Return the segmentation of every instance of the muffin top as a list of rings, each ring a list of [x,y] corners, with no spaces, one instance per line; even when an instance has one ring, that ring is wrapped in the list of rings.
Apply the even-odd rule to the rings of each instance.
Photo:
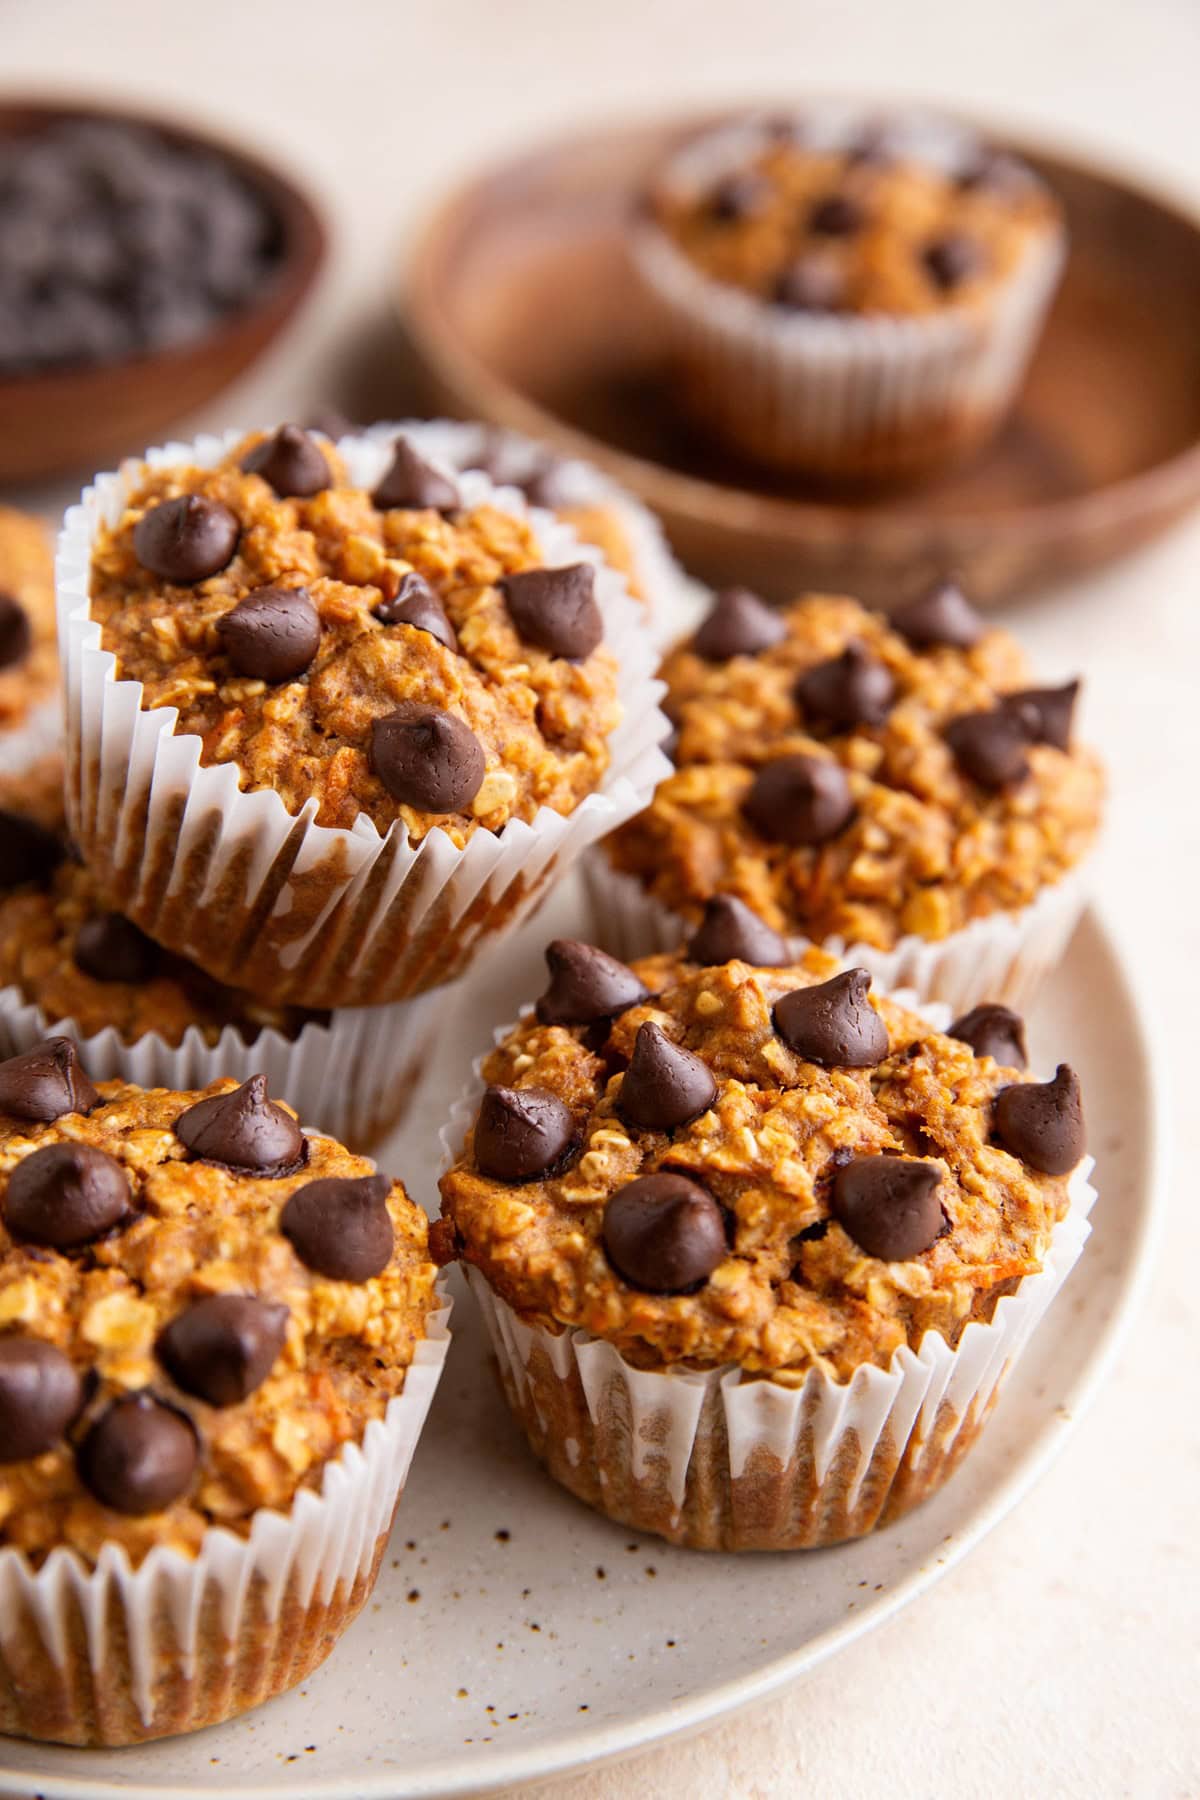
[[[869,127],[834,137],[813,131],[802,117],[747,122],[698,140],[676,159],[649,193],[649,213],[694,268],[785,312],[917,316],[978,303],[1009,277],[1035,242],[1060,228],[1061,210],[1045,186],[1026,166],[971,139],[922,155],[918,139],[896,127]]]
[[[511,819],[531,820],[542,805],[566,814],[599,785],[609,762],[608,739],[619,719],[616,664],[606,647],[591,562],[547,569],[532,525],[490,504],[463,508],[457,484],[400,436],[373,492],[353,486],[333,446],[287,426],[245,439],[213,467],[148,468],[114,527],[100,529],[92,552],[91,609],[121,677],[142,682],[144,706],[178,708],[178,729],[201,737],[203,763],[234,762],[243,790],[274,789],[292,814],[314,799],[317,824],[346,828],[365,815],[381,833],[400,821],[413,843],[440,825],[459,847],[477,830],[499,831]]]
[[[32,708],[52,698],[57,686],[57,668],[53,554],[46,530],[38,519],[6,507],[0,507],[0,728],[20,724]]]
[[[888,620],[843,596],[811,595],[775,611],[744,590],[725,590],[696,634],[665,660],[666,709],[678,728],[674,773],[659,786],[650,807],[607,841],[615,867],[638,877],[665,906],[693,920],[711,894],[734,893],[777,930],[889,949],[906,933],[937,940],[983,915],[1022,908],[1076,864],[1094,841],[1103,808],[1103,775],[1095,755],[1073,744],[1070,718],[1079,683],[1035,689],[1023,654],[1009,634],[985,626],[955,587],[944,583]]]
[[[435,1229],[435,1254],[462,1254],[520,1314],[551,1328],[582,1327],[616,1346],[636,1366],[740,1367],[798,1385],[814,1367],[841,1379],[936,1330],[954,1344],[968,1320],[989,1318],[998,1299],[1042,1265],[1054,1226],[1068,1208],[1067,1175],[1084,1151],[1078,1081],[1064,1065],[1049,1085],[1024,1074],[1021,1021],[1001,1007],[978,1010],[944,1033],[869,990],[869,978],[813,949],[801,963],[757,967],[736,953],[771,954],[770,934],[739,903],[715,903],[691,947],[626,966],[585,945],[558,942],[549,948],[550,989],[482,1065],[488,1088],[459,1160],[442,1179],[444,1222]]]
[[[269,1100],[262,1076],[186,1094],[89,1081],[67,1039],[53,1038],[26,1055],[0,1064],[0,1540],[39,1561],[61,1544],[94,1561],[104,1543],[122,1545],[135,1564],[156,1544],[192,1553],[209,1524],[245,1534],[257,1508],[286,1509],[301,1487],[319,1488],[323,1467],[400,1393],[434,1294],[425,1218],[401,1187],[327,1137],[305,1137],[290,1110]]]
[[[167,1045],[178,1046],[192,1026],[212,1045],[229,1025],[250,1043],[267,1027],[293,1039],[309,1021],[325,1021],[329,1014],[298,1007],[272,1006],[218,983],[190,962],[162,949],[110,905],[96,876],[72,855],[65,830],[62,758],[52,755],[19,776],[0,776],[0,988],[13,987],[50,1022],[69,1021],[87,1038],[111,1026],[127,1044],[155,1031]]]

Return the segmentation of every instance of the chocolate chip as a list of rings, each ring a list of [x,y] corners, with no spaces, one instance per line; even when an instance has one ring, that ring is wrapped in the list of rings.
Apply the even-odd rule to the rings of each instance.
[[[737,222],[749,217],[763,208],[773,191],[771,183],[764,176],[746,171],[733,173],[718,181],[707,196],[706,209],[711,219],[722,224]]]
[[[916,648],[944,646],[966,649],[978,643],[985,631],[984,621],[970,604],[959,586],[954,581],[940,581],[918,598],[902,608],[893,615],[891,623]]]
[[[780,643],[787,635],[787,627],[782,617],[751,591],[743,587],[729,587],[716,592],[709,613],[694,635],[691,646],[697,654],[711,662],[726,661],[737,655],[755,655]]]
[[[268,1097],[266,1076],[258,1073],[230,1092],[202,1099],[186,1109],[175,1123],[175,1134],[194,1159],[236,1171],[275,1179],[293,1172],[307,1161],[307,1142],[294,1116]]]
[[[546,947],[545,956],[551,979],[547,990],[537,1001],[536,1016],[541,1024],[556,1025],[588,1024],[611,1018],[646,999],[647,990],[631,968],[599,949],[578,940],[555,939]]]
[[[954,718],[945,726],[943,734],[961,772],[981,786],[995,790],[1020,782],[1029,772],[1027,751],[1035,735],[1030,716],[1011,707],[1001,707],[992,710],[969,713]]]
[[[428,582],[415,571],[409,571],[403,576],[396,594],[384,600],[373,609],[373,616],[386,626],[403,624],[424,631],[454,653],[458,648],[457,635],[440,599]]]
[[[1024,1083],[1004,1087],[995,1096],[993,1116],[995,1134],[1002,1146],[1028,1165],[1047,1174],[1058,1175],[1072,1171],[1084,1152],[1086,1142],[1079,1079],[1069,1065],[1060,1064],[1052,1081],[1044,1084]]]
[[[460,493],[456,484],[421,456],[406,437],[400,436],[394,441],[392,462],[372,495],[373,504],[381,510],[400,509],[428,509],[444,512],[454,511],[460,505]]]
[[[119,913],[109,912],[84,919],[75,937],[74,961],[82,972],[101,982],[119,982],[140,985],[152,980],[159,966],[160,952],[158,946],[135,925]]]
[[[236,515],[222,503],[198,495],[186,494],[155,504],[142,515],[133,531],[133,548],[138,561],[147,570],[174,584],[187,585],[206,579],[226,568],[236,552],[240,528]]]
[[[156,1348],[160,1362],[180,1389],[219,1408],[244,1402],[268,1377],[285,1341],[289,1308],[247,1295],[226,1293],[200,1298],[175,1317],[160,1334]]]
[[[32,630],[28,614],[18,599],[9,593],[0,591],[0,669],[9,668],[23,661],[28,655],[32,647]]]
[[[575,1142],[574,1120],[570,1109],[552,1093],[538,1086],[516,1089],[491,1085],[484,1094],[475,1127],[474,1149],[477,1166],[486,1178],[517,1184],[546,1174],[560,1166]]]
[[[0,1206],[6,1228],[14,1239],[61,1251],[77,1249],[93,1241],[125,1222],[134,1211],[129,1179],[121,1164],[99,1148],[81,1143],[61,1142],[33,1151],[13,1168]]]
[[[530,505],[556,510],[571,504],[571,494],[564,473],[564,460],[546,457],[541,459],[515,483],[523,493]]]
[[[51,1122],[71,1112],[87,1113],[99,1103],[100,1097],[83,1070],[73,1043],[62,1036],[48,1038],[29,1051],[0,1063],[0,1113],[25,1120]]]
[[[960,233],[950,233],[926,245],[922,253],[923,265],[938,288],[945,292],[951,291],[980,270],[985,260],[983,246],[975,239]]]
[[[846,295],[846,286],[843,274],[834,264],[822,257],[810,256],[797,259],[781,272],[775,281],[771,297],[776,305],[795,311],[823,313],[837,311],[843,306]]]
[[[533,569],[503,577],[499,583],[515,627],[521,637],[555,656],[575,661],[585,660],[599,645],[603,636],[603,620],[595,598],[595,570],[589,562],[562,567]]]
[[[883,123],[868,124],[844,146],[844,159],[849,166],[868,167],[884,167],[895,161],[897,154],[894,127]]]
[[[759,769],[743,803],[743,812],[757,831],[768,840],[796,846],[819,844],[837,835],[850,822],[855,809],[847,775],[836,761],[797,753],[769,762]]]
[[[759,968],[782,966],[791,960],[789,947],[785,939],[762,921],[747,905],[735,896],[718,894],[706,901],[702,923],[687,947],[688,959],[705,966],[717,966],[733,960],[741,960]]]
[[[806,1060],[829,1067],[874,1067],[889,1054],[888,1028],[869,999],[871,978],[867,969],[857,968],[842,972],[822,984],[791,990],[775,1004],[772,1017],[777,1031],[791,1049]]]
[[[864,227],[866,217],[863,209],[852,197],[834,193],[817,200],[808,213],[807,224],[810,232],[818,236],[841,237],[854,235]]]
[[[425,812],[450,813],[463,811],[477,794],[484,777],[486,762],[483,746],[463,720],[451,713],[411,700],[373,722],[370,749],[370,766],[390,795],[399,802]]]
[[[831,1190],[831,1212],[850,1236],[869,1255],[887,1261],[905,1261],[924,1253],[942,1233],[947,1223],[937,1193],[944,1173],[938,1164],[881,1154],[856,1157],[836,1171]]]
[[[683,1175],[662,1171],[638,1178],[616,1192],[608,1202],[602,1227],[604,1247],[614,1268],[631,1285],[655,1293],[687,1293],[702,1285],[729,1253],[722,1211],[708,1190]]]
[[[704,1060],[670,1040],[656,1023],[646,1022],[639,1027],[630,1064],[622,1079],[617,1105],[621,1118],[638,1129],[669,1131],[688,1123],[710,1109],[718,1094],[718,1085]]]
[[[322,435],[335,443],[345,436],[352,435],[358,429],[353,421],[341,410],[332,406],[318,406],[308,417],[305,422],[305,430]]]
[[[298,678],[310,667],[321,642],[321,618],[306,589],[265,586],[251,592],[217,621],[216,628],[222,647],[236,674],[277,685]]]
[[[895,700],[896,684],[887,666],[857,642],[849,645],[844,652],[811,668],[797,680],[794,696],[808,719],[836,730],[849,729],[859,724],[878,725],[883,723]]]
[[[259,474],[281,498],[293,497],[308,498],[330,486],[333,479],[327,460],[313,439],[298,426],[286,424],[251,450],[242,461],[243,472]]]
[[[378,1174],[360,1178],[329,1177],[312,1181],[292,1194],[281,1213],[280,1230],[292,1245],[299,1259],[312,1271],[332,1279],[361,1284],[380,1274],[390,1261],[394,1246],[394,1230],[387,1203],[393,1185],[386,1176]]]
[[[948,1028],[948,1035],[969,1045],[978,1057],[989,1056],[1002,1066],[1019,1069],[1027,1067],[1027,1057],[1023,1020],[1015,1011],[999,1003],[982,1003],[955,1020]]]
[[[43,1454],[54,1446],[81,1409],[84,1394],[81,1380],[71,1361],[57,1347],[40,1338],[12,1335],[0,1337],[0,1464],[10,1464]]]
[[[1037,742],[1046,744],[1065,752],[1070,750],[1073,714],[1081,683],[1077,678],[1057,688],[1027,689],[1004,695],[1002,703],[1006,708],[1014,708],[1027,725],[1031,725]]]
[[[0,888],[7,890],[29,883],[45,881],[64,858],[65,848],[60,839],[33,821],[13,812],[0,809]]]
[[[194,1427],[182,1414],[143,1391],[113,1402],[88,1433],[80,1447],[77,1462],[81,1481],[103,1505],[127,1515],[145,1515],[163,1510],[190,1488],[197,1466],[199,1447]]]

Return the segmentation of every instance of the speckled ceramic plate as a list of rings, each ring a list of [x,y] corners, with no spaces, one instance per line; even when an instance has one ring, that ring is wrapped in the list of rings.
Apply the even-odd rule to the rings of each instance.
[[[694,1555],[627,1532],[594,1515],[543,1477],[509,1420],[487,1363],[481,1328],[460,1293],[454,1345],[373,1602],[319,1674],[291,1695],[222,1728],[136,1750],[88,1753],[0,1740],[0,1794],[75,1800],[290,1795],[339,1800],[474,1794],[631,1751],[672,1733],[693,1729],[803,1673],[913,1599],[969,1551],[1021,1497],[1059,1449],[1108,1367],[1147,1270],[1158,1205],[1162,1144],[1145,1025],[1114,945],[1090,914],[1031,1023],[1036,1062],[1069,1053],[1085,1084],[1100,1193],[1090,1245],[1004,1396],[984,1438],[940,1497],[894,1527],[858,1544],[790,1557]],[[540,946],[573,919],[570,888],[473,980],[469,997],[447,1000],[446,1028],[416,1119],[379,1159],[430,1201],[439,1123],[488,1033],[541,986]]]

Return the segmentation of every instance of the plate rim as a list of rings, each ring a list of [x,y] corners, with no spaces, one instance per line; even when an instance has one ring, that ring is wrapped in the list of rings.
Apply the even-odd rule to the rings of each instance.
[[[1131,1060],[1145,1075],[1144,1206],[1114,1305],[1075,1388],[1059,1401],[1033,1443],[949,1543],[887,1589],[886,1595],[787,1654],[773,1657],[756,1670],[716,1684],[627,1720],[565,1733],[545,1743],[499,1750],[485,1762],[453,1752],[438,1769],[429,1764],[414,1784],[395,1771],[364,1780],[362,1776],[331,1777],[305,1786],[305,1800],[463,1800],[523,1782],[546,1780],[631,1757],[654,1746],[697,1733],[800,1678],[887,1621],[957,1567],[1024,1498],[1049,1469],[1103,1387],[1144,1300],[1165,1224],[1171,1133],[1167,1083],[1161,1079],[1153,988],[1140,979],[1139,959],[1123,947],[1106,909],[1093,902],[1084,913],[1078,932],[1093,931],[1136,1037]],[[21,1745],[21,1739],[0,1738],[0,1796],[26,1796],[32,1787],[42,1800],[194,1800],[202,1787],[173,1787],[156,1777],[150,1786],[118,1779],[11,1770],[3,1764],[5,1745]],[[226,1776],[218,1788],[223,1800],[263,1800],[280,1789],[230,1784]],[[109,1753],[120,1758],[137,1751],[133,1748]]]

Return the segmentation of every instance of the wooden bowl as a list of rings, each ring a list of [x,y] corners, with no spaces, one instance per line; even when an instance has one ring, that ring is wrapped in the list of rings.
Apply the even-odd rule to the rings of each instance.
[[[1060,153],[1015,141],[1009,146],[1049,180],[1067,208],[1072,247],[1065,276],[1020,402],[1000,437],[962,466],[903,491],[839,493],[773,474],[712,448],[674,412],[664,381],[662,350],[626,265],[623,228],[632,195],[649,170],[680,138],[717,119],[695,118],[597,129],[546,144],[472,181],[442,204],[410,254],[401,292],[402,315],[430,404],[525,431],[601,465],[657,511],[684,563],[714,583],[742,581],[780,599],[807,587],[845,588],[875,603],[894,602],[937,573],[953,568],[986,603],[1095,566],[1153,537],[1200,498],[1200,225],[1169,200]]]
[[[279,220],[283,248],[278,266],[251,304],[232,312],[201,339],[160,352],[99,367],[0,380],[0,481],[17,482],[77,470],[94,470],[158,440],[167,426],[210,401],[264,351],[288,323],[314,285],[327,249],[326,230],[312,202],[277,169],[222,139],[152,116],[81,102],[7,99],[0,104],[0,137],[21,134],[69,120],[114,120],[152,129],[177,146],[193,146],[219,155],[269,202]]]

